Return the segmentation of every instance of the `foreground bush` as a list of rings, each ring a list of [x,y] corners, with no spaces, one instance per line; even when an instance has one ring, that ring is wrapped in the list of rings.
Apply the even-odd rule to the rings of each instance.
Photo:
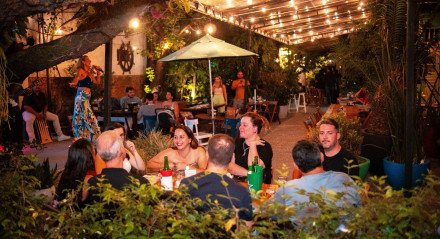
[[[440,178],[431,175],[427,176],[427,184],[411,191],[412,197],[404,197],[403,191],[394,191],[385,184],[385,178],[373,178],[369,192],[363,192],[365,196],[361,208],[339,208],[325,203],[319,194],[310,195],[313,203],[319,206],[319,214],[306,218],[303,223],[294,229],[288,219],[295,216],[296,208],[270,204],[262,204],[255,214],[255,225],[250,231],[241,220],[235,220],[235,213],[219,208],[215,208],[208,212],[200,212],[196,209],[201,205],[201,201],[192,199],[184,192],[166,194],[158,188],[144,185],[121,191],[115,191],[107,185],[102,192],[104,201],[78,209],[70,198],[62,202],[59,210],[53,211],[41,197],[33,196],[35,178],[26,175],[26,171],[32,167],[25,156],[14,157],[12,168],[1,168],[0,200],[2,200],[0,216],[0,237],[5,238],[436,238],[440,220],[439,210],[440,206]]]

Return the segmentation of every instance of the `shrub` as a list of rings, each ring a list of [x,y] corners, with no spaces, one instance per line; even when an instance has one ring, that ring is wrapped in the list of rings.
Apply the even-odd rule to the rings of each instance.
[[[154,130],[149,133],[150,134],[144,135],[146,134],[140,134],[138,138],[133,141],[140,155],[145,162],[145,163],[153,157],[163,150],[172,146],[172,141],[169,135],[164,135],[159,131]]]

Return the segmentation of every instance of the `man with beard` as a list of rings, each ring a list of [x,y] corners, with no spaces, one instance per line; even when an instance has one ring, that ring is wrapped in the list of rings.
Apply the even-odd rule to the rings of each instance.
[[[326,119],[321,122],[319,129],[319,140],[323,149],[324,159],[323,164],[324,170],[329,171],[343,172],[351,175],[358,176],[359,174],[358,163],[355,156],[341,146],[339,141],[341,136],[338,123],[332,119]]]

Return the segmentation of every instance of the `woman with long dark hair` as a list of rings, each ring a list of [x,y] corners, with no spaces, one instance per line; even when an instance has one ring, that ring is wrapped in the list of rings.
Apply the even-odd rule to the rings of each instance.
[[[93,84],[99,84],[102,70],[98,67],[92,66],[91,61],[86,54],[79,59],[77,66],[77,74],[72,83],[69,83],[70,87],[78,89],[75,98],[74,109],[72,121],[73,129],[73,135],[75,140],[79,138],[85,138],[93,142],[94,142],[101,132],[96,118],[93,112],[90,104],[91,92],[91,88]]]
[[[168,148],[162,151],[147,162],[147,169],[157,170],[162,169],[164,165],[164,157],[167,155],[170,163],[170,167],[176,166],[174,167],[178,170],[184,170],[186,166],[195,169],[200,172],[205,170],[208,162],[206,156],[205,149],[197,144],[198,142],[193,133],[188,127],[181,125],[183,126],[177,126],[174,131],[173,136],[174,147]]]
[[[86,139],[78,139],[69,148],[67,161],[59,183],[56,190],[56,199],[60,201],[64,200],[68,194],[78,189],[79,185],[84,182],[87,182],[91,177],[96,176],[95,169],[94,160],[95,154],[95,150],[90,142]],[[76,194],[76,202],[79,204],[87,198],[87,191],[84,186],[80,194]]]

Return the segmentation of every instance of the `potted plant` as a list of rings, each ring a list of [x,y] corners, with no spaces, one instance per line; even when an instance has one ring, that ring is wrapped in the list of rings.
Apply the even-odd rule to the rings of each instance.
[[[62,172],[57,170],[57,164],[52,170],[50,167],[49,160],[47,157],[43,162],[36,165],[32,168],[29,172],[30,175],[35,177],[38,180],[39,184],[37,184],[36,191],[35,195],[42,195],[47,196],[48,200],[52,200],[55,193],[55,182],[57,182]]]

